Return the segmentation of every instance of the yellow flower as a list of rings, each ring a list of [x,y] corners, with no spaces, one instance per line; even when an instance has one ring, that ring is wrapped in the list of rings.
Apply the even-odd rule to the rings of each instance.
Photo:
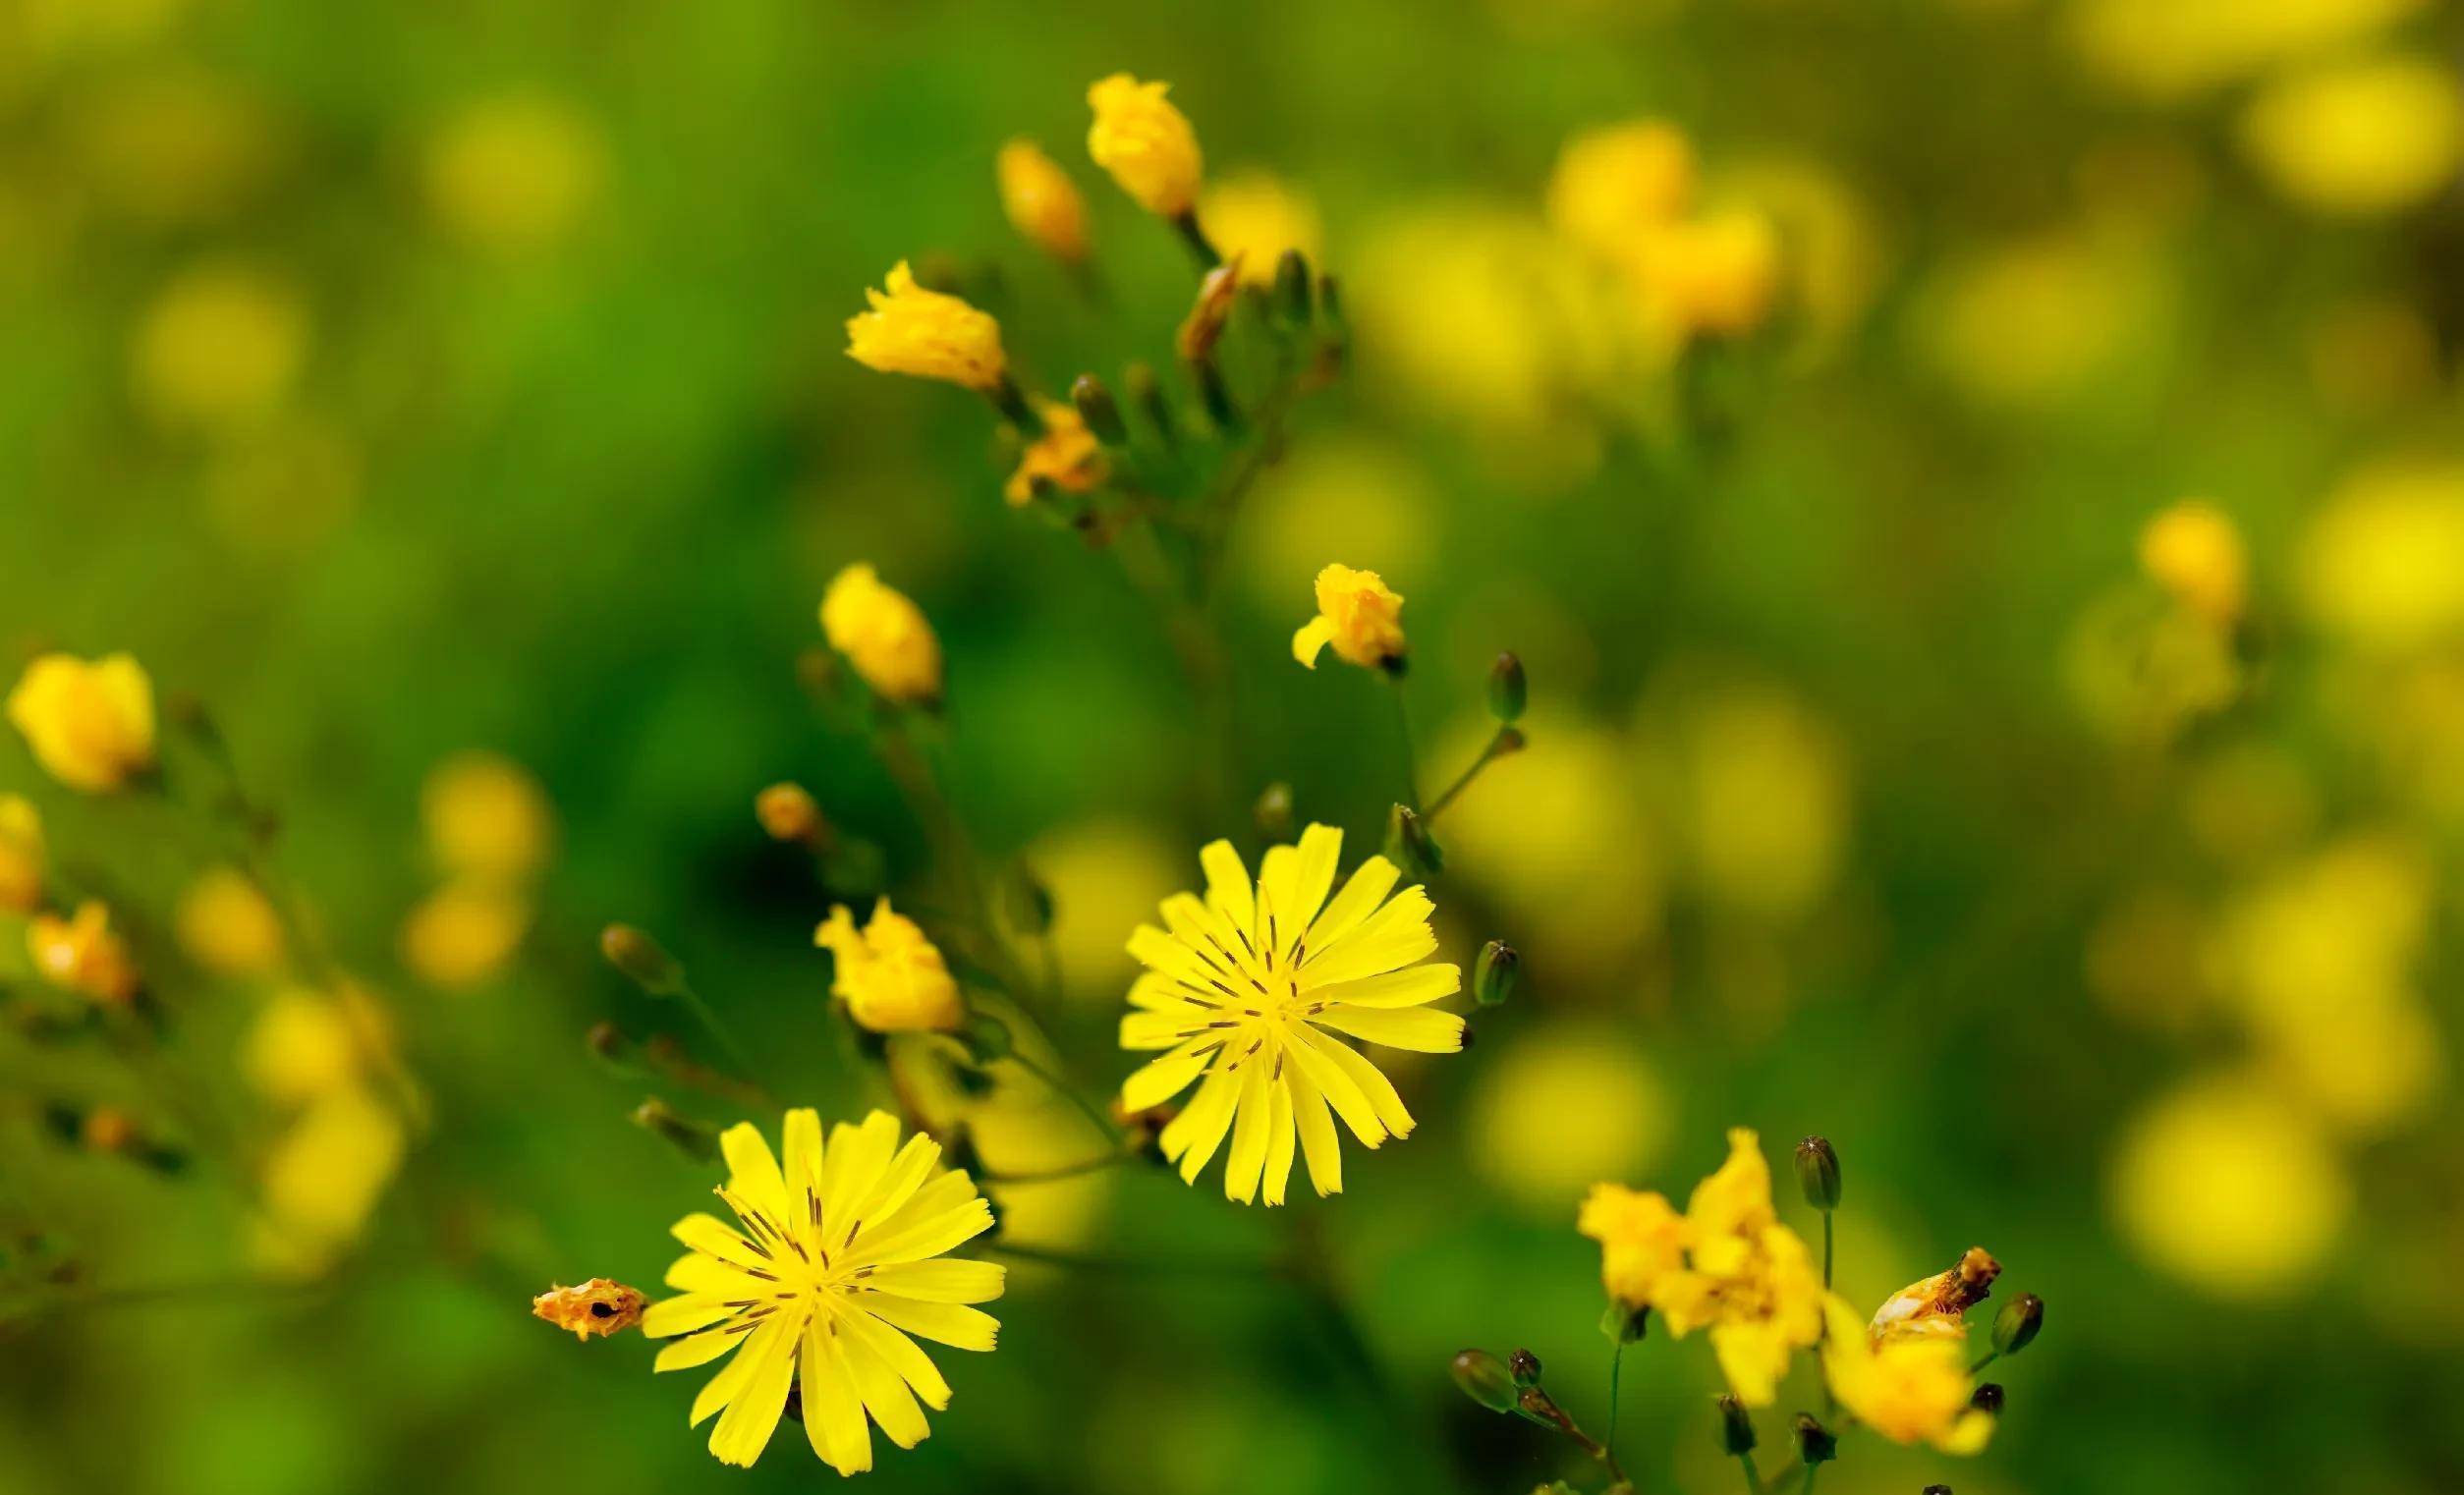
[[[393,1110],[361,1086],[352,1085],[317,1094],[275,1141],[264,1162],[261,1184],[263,1205],[297,1264],[312,1267],[358,1236],[399,1167],[407,1143],[403,1122]]]
[[[252,424],[275,413],[290,395],[308,357],[310,328],[308,311],[294,287],[255,270],[218,264],[192,270],[168,286],[140,322],[133,351],[132,380],[138,403],[165,425],[225,429]]]
[[[264,975],[277,968],[284,955],[284,937],[279,917],[264,893],[246,874],[227,866],[217,866],[200,873],[183,892],[175,909],[174,929],[183,951],[198,968],[223,976]]]
[[[109,912],[101,902],[83,902],[72,918],[64,918],[49,913],[36,914],[27,924],[27,947],[36,972],[52,984],[106,1004],[126,1005],[136,998],[140,978],[124,942],[109,928]]]
[[[2241,614],[2247,594],[2247,560],[2239,530],[2218,507],[2201,500],[2183,500],[2151,519],[2138,537],[2141,570],[2181,603],[2221,626],[2233,623]]]
[[[491,252],[512,255],[545,249],[568,235],[596,195],[604,168],[603,149],[593,124],[569,105],[548,95],[515,95],[476,102],[447,124],[427,146],[422,168],[428,207],[442,228],[469,246]]]
[[[1124,1049],[1168,1051],[1129,1076],[1120,1092],[1120,1106],[1133,1113],[1158,1105],[1204,1078],[1191,1101],[1159,1135],[1163,1152],[1192,1183],[1230,1134],[1225,1195],[1240,1202],[1282,1203],[1297,1144],[1319,1195],[1340,1191],[1342,1163],[1329,1106],[1368,1148],[1409,1135],[1415,1123],[1386,1076],[1336,1033],[1390,1048],[1431,1053],[1457,1052],[1463,1045],[1463,1019],[1426,1006],[1461,986],[1456,966],[1421,964],[1435,950],[1430,902],[1419,885],[1388,898],[1399,871],[1381,856],[1367,859],[1330,901],[1343,836],[1333,828],[1312,824],[1295,845],[1269,849],[1255,883],[1231,843],[1217,840],[1202,850],[1205,896],[1178,893],[1160,905],[1165,928],[1140,925],[1127,948],[1147,969],[1132,985],[1120,1034]]]
[[[755,803],[756,820],[771,839],[785,843],[817,843],[825,837],[827,826],[816,802],[809,791],[794,782],[779,782],[766,787],[757,794]]]
[[[1547,188],[1547,215],[1552,228],[1589,252],[1612,259],[1622,256],[1639,235],[1673,223],[1691,209],[1696,186],[1696,164],[1692,146],[1683,132],[1661,121],[1643,120],[1585,132],[1566,140]]]
[[[914,921],[893,912],[888,897],[882,897],[860,933],[847,907],[837,905],[815,932],[815,945],[830,950],[835,958],[831,994],[845,1000],[856,1023],[872,1031],[955,1030],[965,1019],[965,1009],[943,956]]]
[[[1074,262],[1084,258],[1089,249],[1085,200],[1074,181],[1034,141],[1021,138],[1006,141],[996,156],[996,176],[1002,206],[1010,224],[1023,236],[1059,259]]]
[[[848,319],[849,356],[874,370],[943,380],[983,392],[997,388],[1005,376],[1006,364],[997,320],[959,298],[921,287],[903,259],[892,268],[886,279],[886,293],[867,289],[870,309]]]
[[[1336,564],[1323,567],[1314,582],[1318,615],[1297,632],[1292,642],[1295,659],[1314,670],[1317,654],[1330,644],[1340,659],[1367,668],[1381,667],[1403,658],[1407,645],[1398,615],[1405,599],[1388,588],[1377,574]]]
[[[1467,1120],[1462,1129],[1472,1170],[1481,1180],[1526,1211],[1555,1216],[1595,1179],[1645,1172],[1663,1156],[1673,1104],[1666,1085],[1625,1032],[1606,1021],[1557,1019],[1525,1029],[1478,1068],[1466,1100]],[[1530,1149],[1524,1118],[1560,1113],[1581,1120],[1554,1132],[1548,1149]]]
[[[155,760],[155,719],[151,681],[132,656],[117,653],[91,663],[55,652],[32,660],[8,698],[7,713],[43,768],[62,784],[90,794],[111,791],[152,768]]]
[[[2285,195],[2318,212],[2355,216],[2380,214],[2414,206],[2448,187],[2464,154],[2464,100],[2448,68],[2425,58],[2392,56],[2331,66],[2276,83],[2257,99],[2242,120],[2243,147]]]
[[[1688,1223],[1662,1194],[1604,1182],[1595,1185],[1578,1211],[1577,1230],[1602,1246],[1602,1286],[1613,1301],[1631,1310],[1654,1305],[1674,1289],[1681,1293],[1693,1291],[1684,1259],[1690,1237]]]
[[[1953,1455],[1979,1453],[1992,1434],[1993,1416],[1970,1406],[1975,1389],[1961,1343],[1945,1338],[1889,1339],[1876,1346],[1852,1307],[1836,1295],[1825,1298],[1822,1308],[1826,1331],[1821,1354],[1826,1380],[1842,1406],[1858,1419],[1891,1441],[1905,1445],[1923,1441]]]
[[[516,880],[537,871],[550,857],[555,837],[554,813],[538,782],[525,767],[498,753],[471,749],[447,757],[429,771],[421,785],[420,813],[429,851],[440,869],[452,875]]]
[[[40,818],[30,802],[16,794],[0,794],[0,909],[28,914],[41,904],[46,858],[45,842]]]
[[[1873,1317],[1869,1332],[1877,1343],[1919,1339],[1939,1339],[1964,1342],[1967,1335],[1965,1311],[1989,1296],[1989,1289],[2001,1271],[2000,1264],[1981,1247],[1971,1247],[1953,1268],[1914,1283],[1888,1298]]]
[[[2195,1080],[2158,1101],[2125,1129],[2110,1181],[2110,1205],[2124,1236],[2145,1258],[2175,1278],[2220,1299],[2256,1301],[2287,1297],[2308,1283],[2324,1264],[2353,1207],[2354,1191],[2344,1162],[2313,1120],[2266,1086],[2236,1076]]]
[[[1103,482],[1109,469],[1101,447],[1073,405],[1039,398],[1036,403],[1044,430],[1023,452],[1021,462],[1005,487],[1004,497],[1012,507],[1023,507],[1034,499],[1036,478],[1047,479],[1064,492],[1088,492]]]
[[[1766,216],[1739,208],[1661,228],[1635,241],[1634,250],[1648,306],[1680,332],[1736,337],[1754,331],[1768,317],[1782,279],[1778,232]]]
[[[2367,469],[2344,481],[2308,525],[2298,548],[2300,591],[2308,611],[2328,630],[2362,650],[2396,653],[2444,642],[2464,633],[2464,467],[2403,464]]]
[[[1190,211],[1203,178],[1203,157],[1189,120],[1165,98],[1168,83],[1141,83],[1126,73],[1109,76],[1091,86],[1088,98],[1095,116],[1088,138],[1091,157],[1148,211],[1169,217]]]
[[[477,987],[495,976],[509,963],[530,927],[533,910],[525,896],[500,882],[480,877],[459,877],[446,883],[413,909],[398,933],[403,965],[426,983],[450,991]]]
[[[1296,193],[1265,172],[1245,172],[1209,183],[1201,201],[1200,215],[1208,238],[1229,264],[1237,262],[1240,282],[1265,288],[1274,283],[1283,253],[1296,249],[1314,264],[1320,256],[1322,230],[1317,208],[1308,196]]]
[[[685,1216],[671,1233],[690,1248],[664,1277],[680,1294],[650,1306],[641,1324],[646,1337],[679,1339],[657,1355],[655,1371],[691,1368],[736,1352],[729,1364],[705,1384],[690,1412],[693,1425],[719,1414],[708,1447],[723,1464],[752,1466],[781,1419],[792,1386],[800,1391],[804,1430],[815,1454],[845,1476],[872,1467],[870,1423],[901,1448],[912,1448],[930,1431],[918,1400],[936,1411],[948,1407],[950,1388],[910,1335],[968,1351],[993,1350],[998,1322],[973,1305],[999,1298],[1006,1274],[998,1263],[938,1257],[991,1227],[991,1213],[967,1172],[939,1170],[940,1145],[922,1134],[901,1141],[897,1119],[874,1110],[860,1127],[840,1123],[825,1141],[817,1113],[800,1108],[784,1116],[784,1169],[756,1127],[739,1123],[720,1136],[730,1180],[717,1191],[743,1225],[742,1235],[706,1212]]]
[[[819,610],[820,625],[831,647],[846,657],[872,692],[897,704],[937,700],[942,689],[942,659],[938,640],[924,615],[906,595],[881,582],[871,565],[856,564],[843,569],[828,586]]]
[[[372,1036],[363,1030],[374,1016],[311,988],[293,987],[277,992],[260,1008],[239,1048],[239,1069],[250,1084],[269,1101],[296,1106],[351,1086],[360,1080]]]

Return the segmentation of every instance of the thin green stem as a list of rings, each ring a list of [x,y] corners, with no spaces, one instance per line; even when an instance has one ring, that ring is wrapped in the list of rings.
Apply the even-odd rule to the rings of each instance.
[[[1751,1450],[1737,1454],[1742,1473],[1750,1495],[1765,1495],[1765,1487],[1758,1471]]]
[[[1007,1057],[1076,1108],[1107,1138],[1117,1141],[1122,1137],[1122,1131],[1111,1118],[1065,1080],[1020,1050],[1013,1049]]]
[[[1423,814],[1424,823],[1431,822],[1466,790],[1489,762],[1502,755],[1502,749],[1512,728],[1500,727],[1472,762],[1428,806]]]
[[[1608,1394],[1608,1409],[1605,1443],[1608,1458],[1613,1461],[1616,1449],[1620,1404],[1619,1391],[1624,1342],[1621,1338],[1613,1348]]]
[[[1981,1372],[1999,1357],[1999,1351],[1988,1353],[1974,1362],[1970,1368],[1971,1375]]]
[[[1817,1464],[1809,1464],[1804,1467],[1805,1470],[1797,1495],[1811,1495],[1816,1481],[1816,1476],[1820,1466]]]
[[[757,1072],[747,1053],[716,1014],[691,985],[680,980],[675,985],[675,994],[726,1054],[729,1060],[747,1080],[758,1083]]]

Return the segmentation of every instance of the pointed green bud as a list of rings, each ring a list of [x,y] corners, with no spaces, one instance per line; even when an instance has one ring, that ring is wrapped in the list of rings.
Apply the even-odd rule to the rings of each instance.
[[[601,952],[609,964],[652,997],[674,997],[685,989],[683,969],[656,940],[635,926],[613,922],[603,929],[600,940]]]
[[[612,1074],[622,1077],[631,1077],[641,1073],[636,1044],[615,1023],[603,1021],[592,1025],[586,1034],[586,1048],[594,1059]]]
[[[1722,1394],[1714,1399],[1720,1421],[1721,1446],[1728,1456],[1737,1457],[1750,1453],[1759,1445],[1749,1412],[1734,1395]]]
[[[1794,1155],[1795,1171],[1806,1200],[1815,1209],[1826,1213],[1835,1209],[1841,1196],[1841,1175],[1838,1157],[1831,1143],[1820,1135],[1808,1135],[1797,1145]]]
[[[708,1163],[718,1156],[716,1134],[712,1128],[677,1113],[662,1099],[652,1097],[644,1100],[630,1116],[633,1122],[667,1142],[690,1160],[699,1163]]]
[[[1612,1344],[1621,1345],[1636,1343],[1646,1338],[1649,1308],[1635,1308],[1613,1301],[1607,1305],[1599,1322],[1600,1331]]]
[[[1277,262],[1273,293],[1276,314],[1288,326],[1296,329],[1309,324],[1313,314],[1313,297],[1310,270],[1306,259],[1298,249],[1287,249]]]
[[[1954,1495],[1952,1487],[1942,1484],[1932,1484],[1925,1487],[1920,1495]]]
[[[1472,982],[1475,999],[1482,1007],[1502,1006],[1513,994],[1520,979],[1520,959],[1517,950],[1492,938],[1484,945],[1476,959]]]
[[[2006,1303],[1998,1313],[1992,1326],[1991,1341],[1996,1353],[2004,1356],[2015,1355],[2034,1341],[2041,1329],[2044,1311],[2043,1300],[2034,1294],[2024,1294]]]
[[[1508,1364],[1514,1384],[1518,1387],[1527,1389],[1538,1385],[1541,1379],[1542,1371],[1541,1363],[1535,1354],[1527,1349],[1519,1348],[1510,1355]]]
[[[1511,652],[1501,652],[1492,666],[1487,691],[1490,714],[1501,724],[1513,724],[1523,714],[1527,700],[1527,682],[1525,672],[1518,656]]]
[[[1794,1420],[1793,1428],[1801,1460],[1805,1465],[1817,1465],[1832,1461],[1836,1456],[1837,1438],[1809,1413],[1799,1413]]]
[[[1295,802],[1289,783],[1278,781],[1266,785],[1253,805],[1253,820],[1261,837],[1269,843],[1281,843],[1291,840],[1295,821]]]
[[[1409,806],[1397,803],[1391,806],[1383,854],[1409,876],[1425,879],[1435,877],[1444,868],[1442,852],[1418,813]]]
[[[1105,446],[1118,446],[1127,443],[1128,432],[1118,405],[1108,388],[1092,373],[1079,375],[1071,387],[1071,399],[1080,416],[1092,434]]]
[[[1456,1385],[1469,1399],[1493,1412],[1502,1413],[1512,1412],[1516,1403],[1516,1388],[1508,1368],[1494,1355],[1482,1350],[1470,1349],[1458,1353],[1451,1361],[1450,1372]]]
[[[1169,400],[1153,367],[1143,361],[1134,361],[1126,366],[1124,373],[1124,390],[1132,404],[1155,429],[1166,448],[1176,446],[1178,438],[1175,417]]]

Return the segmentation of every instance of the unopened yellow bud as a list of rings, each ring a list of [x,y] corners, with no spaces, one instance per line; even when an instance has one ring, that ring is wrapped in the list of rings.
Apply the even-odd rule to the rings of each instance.
[[[29,913],[41,904],[46,861],[45,844],[40,818],[30,802],[16,794],[0,794],[0,910]]]
[[[280,964],[285,948],[280,918],[263,891],[244,873],[224,865],[201,872],[181,895],[174,915],[175,932],[183,952],[197,966],[217,975],[242,977],[267,974]]]
[[[885,292],[867,290],[870,309],[848,319],[849,356],[874,370],[943,380],[987,393],[1001,385],[1007,368],[998,322],[958,297],[923,288],[903,259],[888,274]]]
[[[913,920],[894,913],[886,896],[878,901],[870,920],[859,931],[847,907],[838,905],[815,932],[815,945],[830,950],[836,960],[831,994],[844,1000],[857,1024],[876,1032],[920,1030],[955,1031],[964,1024],[967,1014],[943,956]]]
[[[35,914],[27,924],[27,947],[36,973],[53,985],[107,1005],[124,1006],[135,1000],[140,981],[125,943],[111,930],[108,908],[97,901],[86,901],[68,919],[49,913]]]
[[[996,176],[1002,205],[1009,222],[1021,235],[1059,259],[1073,263],[1084,258],[1089,249],[1085,200],[1074,181],[1034,141],[1021,138],[1006,141],[996,157]]]
[[[2246,601],[2247,561],[2240,533],[2229,517],[2212,503],[2186,499],[2151,519],[2138,537],[2141,569],[2179,602],[2222,626],[2239,619]]]
[[[1336,564],[1323,568],[1315,581],[1315,594],[1319,614],[1296,633],[1293,642],[1294,658],[1313,669],[1319,651],[1330,645],[1342,660],[1367,668],[1385,667],[1405,657],[1406,639],[1398,618],[1404,598],[1387,587],[1377,574]]]
[[[7,699],[7,714],[43,769],[64,785],[87,793],[108,793],[151,769],[155,760],[155,713],[151,680],[132,656],[122,653],[89,662],[60,652],[33,659]]]
[[[767,787],[757,795],[755,806],[756,818],[765,834],[780,842],[801,843],[812,840],[822,828],[822,818],[817,803],[807,790],[793,782],[781,782]]]
[[[829,585],[819,609],[820,624],[829,645],[843,655],[876,694],[897,704],[937,700],[942,689],[942,659],[938,639],[922,611],[906,595],[880,581],[872,566],[858,563],[842,570]]]
[[[1043,432],[1026,447],[1019,465],[1005,487],[1004,496],[1011,507],[1022,507],[1032,501],[1041,481],[1061,491],[1076,493],[1091,491],[1104,480],[1109,469],[1100,444],[1076,406],[1038,398],[1035,402],[1041,418]]]
[[[1115,74],[1092,84],[1087,96],[1095,116],[1089,137],[1089,153],[1145,210],[1170,218],[1190,212],[1203,177],[1203,157],[1190,122],[1166,97],[1168,83],[1140,82],[1128,74]]]

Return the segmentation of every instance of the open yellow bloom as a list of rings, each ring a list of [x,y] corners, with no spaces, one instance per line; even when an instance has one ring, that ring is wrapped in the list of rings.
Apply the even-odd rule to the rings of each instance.
[[[244,873],[227,865],[205,869],[184,889],[175,908],[174,930],[184,954],[201,969],[221,976],[242,977],[268,974],[280,965],[285,950],[281,919],[260,887]]]
[[[1853,1308],[1836,1295],[1825,1298],[1822,1310],[1826,1329],[1821,1355],[1826,1379],[1843,1408],[1886,1439],[1905,1445],[1923,1441],[1953,1455],[1979,1453],[1992,1434],[1993,1416],[1971,1406],[1974,1386],[1962,1342],[1945,1337],[1894,1338],[1876,1344]]]
[[[0,794],[0,909],[26,914],[40,906],[46,862],[45,843],[40,818],[30,802],[16,794]]]
[[[33,659],[7,699],[7,717],[23,735],[38,763],[60,783],[86,793],[110,792],[150,769],[155,761],[155,712],[150,678],[132,656],[121,652],[90,662],[54,652]]]
[[[1006,363],[997,320],[960,298],[921,287],[903,259],[888,272],[885,292],[866,290],[870,308],[847,320],[848,356],[875,370],[942,380],[980,391],[994,390],[1005,377]]]
[[[2247,595],[2247,560],[2239,530],[2219,508],[2204,501],[2186,499],[2152,518],[2140,533],[2138,554],[2142,570],[2179,602],[2219,625],[2231,625],[2241,614]]]
[[[996,156],[996,180],[1005,216],[1017,232],[1055,257],[1071,263],[1085,258],[1089,248],[1085,200],[1074,181],[1035,141],[1021,138],[1006,141]]]
[[[858,563],[842,570],[828,586],[819,609],[820,625],[831,647],[846,657],[872,692],[893,702],[910,703],[936,700],[942,689],[942,659],[937,637],[922,611],[906,595],[880,581],[872,566]]]
[[[1366,668],[1382,667],[1405,656],[1406,639],[1398,618],[1404,598],[1387,587],[1378,574],[1334,564],[1320,570],[1314,584],[1318,615],[1297,632],[1292,642],[1295,659],[1314,670],[1317,654],[1330,644],[1341,659]]]
[[[876,1110],[860,1127],[839,1123],[825,1140],[816,1112],[798,1108],[784,1118],[784,1169],[756,1127],[739,1123],[720,1136],[731,1177],[717,1191],[743,1225],[741,1234],[707,1213],[688,1214],[672,1231],[691,1250],[670,1267],[664,1281],[680,1293],[649,1307],[640,1327],[650,1338],[686,1336],[659,1352],[657,1372],[699,1366],[735,1351],[734,1358],[704,1386],[690,1411],[693,1425],[718,1414],[708,1447],[722,1463],[750,1467],[762,1453],[796,1388],[806,1434],[815,1454],[845,1476],[872,1467],[871,1424],[902,1449],[929,1435],[922,1406],[946,1409],[951,1389],[910,1335],[967,1351],[993,1350],[999,1325],[974,1305],[1001,1296],[1005,1273],[998,1263],[937,1258],[992,1226],[991,1212],[967,1172],[939,1170],[940,1145],[920,1133],[901,1143],[899,1122]]]
[[[1023,507],[1034,498],[1036,478],[1047,479],[1064,492],[1087,492],[1102,483],[1109,469],[1100,444],[1089,429],[1074,405],[1038,398],[1036,403],[1044,430],[1029,445],[1004,490],[1005,499],[1012,507]]]
[[[1621,258],[1638,237],[1675,222],[1692,208],[1698,171],[1692,145],[1682,131],[1662,121],[1643,120],[1585,132],[1566,140],[1547,188],[1546,211],[1551,227],[1585,250],[1608,258]]]
[[[1178,893],[1160,905],[1164,927],[1140,925],[1127,948],[1147,969],[1132,986],[1120,1035],[1124,1049],[1167,1051],[1127,1078],[1119,1103],[1132,1113],[1156,1106],[1200,1080],[1195,1096],[1159,1135],[1163,1152],[1192,1183],[1230,1134],[1225,1195],[1240,1202],[1282,1203],[1297,1144],[1319,1195],[1340,1191],[1342,1160],[1329,1107],[1368,1148],[1409,1135],[1415,1123],[1387,1077],[1337,1034],[1391,1048],[1432,1053],[1458,1052],[1463,1044],[1464,1020],[1426,1005],[1460,989],[1456,966],[1421,964],[1436,949],[1429,899],[1418,885],[1389,898],[1399,870],[1382,857],[1370,857],[1332,898],[1342,832],[1313,823],[1295,845],[1268,849],[1255,883],[1231,843],[1217,840],[1202,850],[1205,896]]]
[[[110,928],[109,911],[101,902],[90,900],[81,905],[72,918],[64,918],[49,913],[35,914],[28,922],[25,939],[34,969],[49,983],[105,1004],[124,1005],[134,1000],[140,984],[138,972],[124,942]]]
[[[1149,212],[1169,217],[1190,211],[1203,177],[1203,157],[1190,122],[1166,97],[1168,83],[1142,83],[1125,73],[1104,78],[1090,88],[1088,98],[1095,116],[1089,137],[1090,155],[1135,199]]]
[[[955,1030],[965,1019],[965,1009],[943,956],[914,921],[893,912],[887,896],[880,898],[868,922],[859,931],[847,907],[837,905],[815,932],[815,945],[830,950],[836,959],[831,994],[846,1001],[856,1022],[872,1031]]]
[[[1595,1185],[1578,1211],[1577,1230],[1602,1246],[1602,1285],[1612,1300],[1632,1309],[1654,1304],[1679,1283],[1686,1272],[1685,1251],[1690,1240],[1687,1222],[1662,1194],[1604,1182]]]

